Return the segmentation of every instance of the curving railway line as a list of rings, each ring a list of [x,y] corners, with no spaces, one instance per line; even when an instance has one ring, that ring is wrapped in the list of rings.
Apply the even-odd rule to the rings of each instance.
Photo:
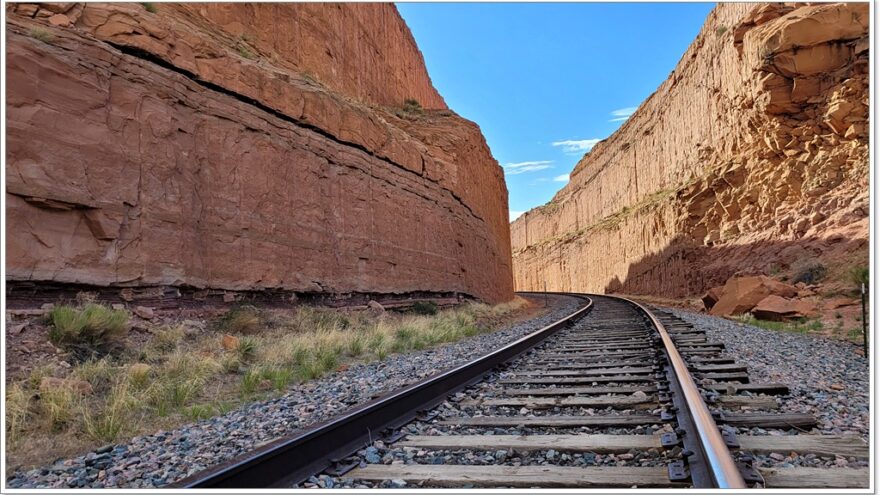
[[[786,384],[752,381],[747,366],[725,355],[723,344],[708,341],[705,332],[668,314],[619,297],[567,294],[584,300],[578,311],[515,342],[475,360],[352,409],[340,417],[268,444],[242,457],[179,481],[176,486],[201,488],[292,487],[318,473],[373,483],[391,480],[409,487],[678,488],[868,488],[869,476],[866,468],[823,468],[757,465],[756,457],[776,452],[868,458],[868,446],[857,437],[807,433],[817,420],[810,415],[779,412],[779,406],[789,389]],[[390,451],[391,463],[365,463],[364,448],[378,441]]]

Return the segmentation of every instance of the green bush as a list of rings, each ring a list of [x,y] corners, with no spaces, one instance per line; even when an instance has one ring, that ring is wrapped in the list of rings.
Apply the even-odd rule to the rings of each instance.
[[[145,10],[151,13],[156,13],[157,9],[154,3],[148,2],[142,2],[141,5]]]
[[[413,113],[422,113],[422,106],[417,100],[412,98],[409,98],[404,101],[404,107],[403,107],[406,112]]]
[[[861,286],[863,283],[867,287],[869,286],[869,282],[870,272],[869,267],[865,266],[851,268],[849,272],[849,277],[854,287],[857,291],[861,291]]]
[[[418,301],[412,305],[410,309],[413,313],[421,315],[433,315],[437,314],[438,310],[437,306],[434,302],[428,301]]]
[[[124,310],[115,310],[99,304],[90,303],[78,308],[67,305],[60,306],[52,310],[49,315],[50,324],[49,337],[51,342],[65,349],[72,351],[77,358],[83,360],[99,355],[105,355],[123,347],[129,330],[129,313]]]
[[[241,362],[247,362],[254,358],[256,354],[257,349],[257,345],[256,341],[250,338],[242,338],[239,342],[237,349],[237,353],[239,358]]]

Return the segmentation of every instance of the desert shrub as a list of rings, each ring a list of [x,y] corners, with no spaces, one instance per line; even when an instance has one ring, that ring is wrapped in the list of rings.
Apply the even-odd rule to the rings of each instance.
[[[241,368],[242,363],[238,355],[226,355],[221,358],[220,364],[221,368],[224,373],[238,373]]]
[[[244,396],[249,396],[255,394],[260,388],[263,378],[259,369],[249,369],[242,377],[240,388],[241,394]]]
[[[410,311],[416,314],[423,315],[434,315],[438,313],[438,308],[436,304],[430,301],[418,301],[411,306]]]
[[[21,385],[12,383],[7,386],[5,400],[7,441],[13,444],[17,442],[21,433],[28,422],[29,414],[29,410],[31,395]]]
[[[781,331],[805,334],[812,332],[818,332],[822,330],[823,326],[821,321],[817,319],[810,319],[802,318],[789,321],[770,321],[757,319],[751,316],[740,317],[739,320],[747,324],[768,330]]]
[[[346,355],[353,357],[359,357],[365,352],[367,343],[364,335],[360,331],[358,333],[350,337],[347,346]]]
[[[184,329],[180,326],[162,328],[150,339],[150,346],[159,351],[163,351],[165,352],[175,350],[184,337]]]
[[[74,378],[86,381],[97,391],[110,390],[113,380],[117,373],[116,369],[108,358],[94,359],[86,361],[74,367],[71,374]]]
[[[55,370],[54,366],[48,365],[40,365],[31,370],[27,379],[27,383],[31,389],[35,389],[39,387],[43,378],[54,376]]]
[[[101,442],[114,442],[124,429],[137,427],[133,422],[133,412],[139,405],[139,399],[131,391],[126,381],[120,381],[105,400],[104,407],[96,411],[84,408],[82,416],[83,431],[90,437]]]
[[[234,46],[235,51],[242,57],[249,60],[253,60],[257,58],[256,54],[254,52],[248,44],[254,39],[249,35],[244,34],[239,37]]]
[[[236,349],[239,360],[243,362],[247,362],[253,359],[256,353],[257,349],[257,344],[255,340],[250,338],[242,338],[239,342],[237,349]]]
[[[263,329],[264,325],[263,321],[259,312],[255,307],[247,305],[232,307],[216,324],[217,328],[223,332],[235,334],[244,334],[248,335],[258,333]]]
[[[149,384],[151,368],[143,363],[137,363],[130,367],[127,372],[127,379],[132,387],[139,390],[146,389]]]
[[[42,391],[39,396],[39,405],[42,416],[50,430],[57,431],[62,430],[73,419],[78,401],[77,394],[72,388],[66,387],[58,387]]]
[[[207,404],[197,404],[184,409],[183,414],[192,421],[199,421],[213,417],[215,413],[215,408]]]
[[[198,356],[181,352],[177,352],[168,357],[167,361],[157,370],[155,378],[148,391],[148,402],[156,409],[158,416],[164,416],[190,403],[199,397],[207,383],[223,369],[220,363],[210,357]]]
[[[29,30],[28,34],[33,38],[45,43],[49,42],[53,39],[53,35],[48,31],[44,29],[40,28],[34,28]]]
[[[139,4],[148,12],[152,13],[156,13],[157,9],[154,3],[148,2],[143,2]]]
[[[855,290],[860,291],[863,283],[867,288],[869,285],[870,272],[869,267],[865,266],[858,266],[850,269],[848,274],[850,282],[854,285]]]
[[[49,337],[50,341],[57,345],[74,353],[77,358],[84,359],[107,354],[123,347],[129,330],[129,313],[125,310],[115,310],[99,304],[90,303],[80,307],[65,305],[54,308],[49,315],[50,322]]]
[[[409,98],[404,101],[404,111],[411,113],[422,113],[422,107],[420,103],[415,99],[413,98]]]
[[[818,282],[824,278],[827,272],[826,266],[817,260],[802,260],[792,264],[791,277],[792,284],[801,282],[807,284],[812,284]]]

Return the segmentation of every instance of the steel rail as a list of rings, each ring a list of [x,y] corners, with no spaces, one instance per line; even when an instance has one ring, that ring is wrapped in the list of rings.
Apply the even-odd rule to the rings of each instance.
[[[697,456],[706,468],[715,488],[730,488],[737,489],[748,488],[722,435],[687,368],[687,364],[681,356],[663,324],[643,304],[618,296],[609,296],[628,302],[643,312],[655,327],[661,338],[679,390],[683,399],[684,411],[678,410],[687,416],[697,435],[696,442],[693,438],[689,439],[699,447],[691,456]],[[693,479],[694,483],[698,488],[708,486],[701,486],[699,480]]]
[[[577,321],[592,309],[592,300],[587,295],[566,293],[564,295],[581,298],[587,302],[573,313],[496,350],[469,362],[395,391],[347,411],[335,418],[273,441],[241,456],[168,485],[173,488],[233,488],[288,487],[321,472],[375,440],[383,438],[383,434],[399,427],[417,418],[420,412],[425,412],[440,404],[450,395],[483,379],[485,374],[531,349],[545,339]]]

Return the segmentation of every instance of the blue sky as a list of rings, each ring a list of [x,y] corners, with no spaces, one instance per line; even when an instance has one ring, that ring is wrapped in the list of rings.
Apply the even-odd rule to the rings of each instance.
[[[698,32],[714,3],[540,3],[397,3],[397,7],[415,36],[434,84],[452,110],[479,124],[495,157],[505,169],[512,216],[547,202],[566,183],[568,174],[592,144],[609,136],[668,76]]]

